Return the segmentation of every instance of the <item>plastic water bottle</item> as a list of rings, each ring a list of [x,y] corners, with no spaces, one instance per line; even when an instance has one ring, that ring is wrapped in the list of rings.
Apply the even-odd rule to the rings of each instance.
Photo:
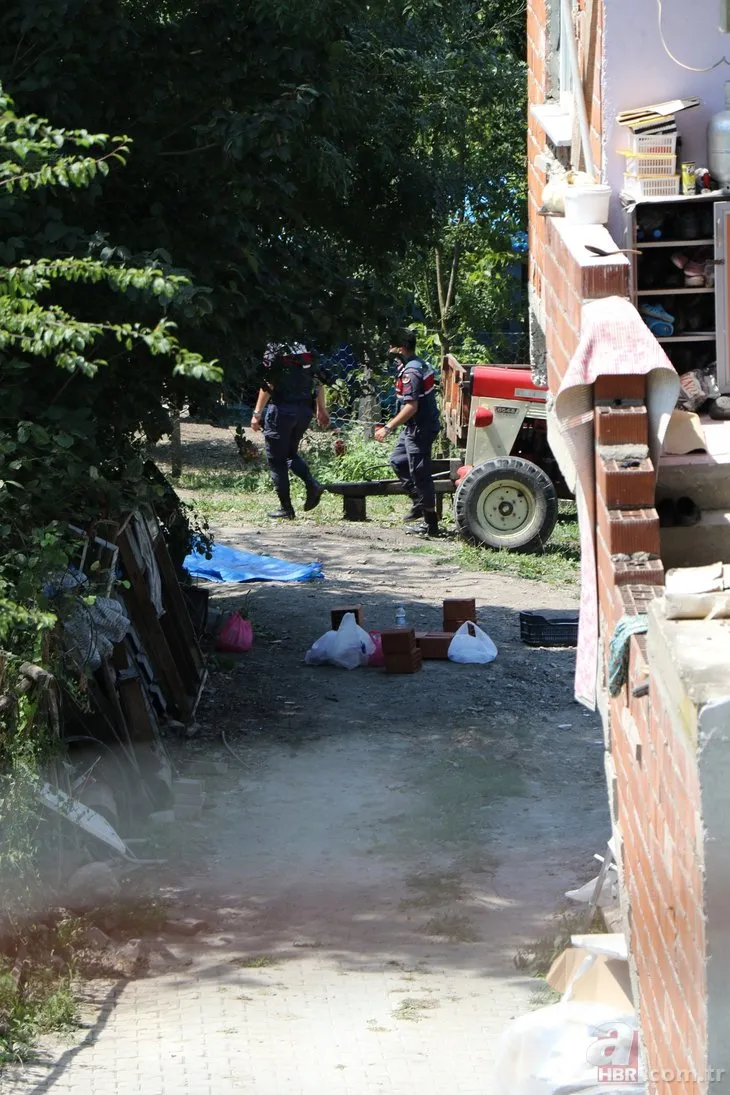
[[[404,606],[400,606],[396,609],[395,620],[395,624],[396,628],[406,628],[406,614]]]

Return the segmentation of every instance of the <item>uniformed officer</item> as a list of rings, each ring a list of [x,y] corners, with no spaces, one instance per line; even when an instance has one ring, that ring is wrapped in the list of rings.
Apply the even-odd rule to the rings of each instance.
[[[404,427],[389,462],[414,503],[405,518],[406,522],[420,517],[423,522],[410,530],[432,536],[439,536],[439,530],[431,463],[431,450],[440,428],[434,372],[428,363],[416,355],[416,333],[405,327],[394,334],[390,354],[397,364],[396,392],[398,407],[396,415],[386,424],[376,429],[375,438],[382,443],[397,427]]]
[[[324,389],[315,367],[314,355],[301,343],[268,345],[263,364],[270,373],[259,391],[250,427],[255,431],[263,430],[267,462],[280,504],[279,509],[269,514],[271,518],[294,519],[295,513],[291,500],[289,470],[304,481],[306,494],[303,510],[310,511],[318,505],[324,489],[314,478],[305,461],[299,453],[299,445],[315,413],[318,424],[325,428],[329,423],[329,416],[325,407]]]

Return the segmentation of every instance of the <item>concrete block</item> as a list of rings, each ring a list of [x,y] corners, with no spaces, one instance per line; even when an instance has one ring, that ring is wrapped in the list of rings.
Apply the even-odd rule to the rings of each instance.
[[[175,804],[174,814],[176,819],[186,821],[200,820],[202,813],[202,807],[198,805]]]
[[[730,511],[716,510],[707,510],[702,512],[700,520],[696,525],[689,527],[665,527],[660,530],[660,552],[662,561],[666,570],[676,567],[691,567],[707,565],[719,562],[730,563]]]

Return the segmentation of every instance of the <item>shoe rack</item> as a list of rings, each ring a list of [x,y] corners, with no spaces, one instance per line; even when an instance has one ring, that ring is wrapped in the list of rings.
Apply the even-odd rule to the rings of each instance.
[[[624,247],[638,250],[641,254],[628,256],[631,262],[631,300],[681,375],[691,369],[716,364],[718,385],[723,393],[730,392],[730,358],[727,333],[730,314],[726,258],[730,258],[730,202],[724,193],[626,200],[624,207]]]

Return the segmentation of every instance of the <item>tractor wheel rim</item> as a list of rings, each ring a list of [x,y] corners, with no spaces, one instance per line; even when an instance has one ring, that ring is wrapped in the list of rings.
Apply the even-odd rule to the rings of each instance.
[[[483,492],[479,502],[479,514],[482,525],[500,534],[512,534],[522,529],[530,523],[534,516],[536,508],[535,496],[522,485],[514,481],[502,480],[491,485]]]

